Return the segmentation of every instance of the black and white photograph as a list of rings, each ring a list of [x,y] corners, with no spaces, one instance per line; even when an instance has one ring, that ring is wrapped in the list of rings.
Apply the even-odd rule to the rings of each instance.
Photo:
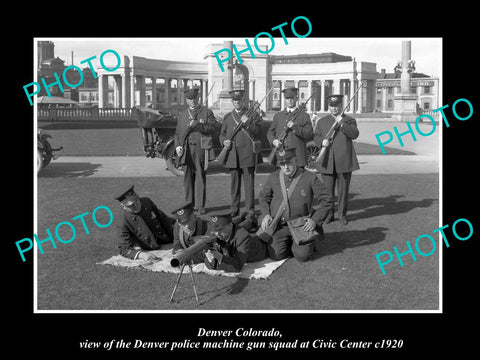
[[[182,38],[150,39],[36,39],[38,75],[34,83],[26,89],[35,102],[38,134],[37,191],[36,311],[130,310],[169,311],[441,311],[441,248],[438,244],[440,192],[441,110],[442,41],[437,38],[290,39],[268,38],[249,47],[245,39]],[[26,256],[32,240],[18,244],[20,256]],[[287,54],[264,54],[272,47],[282,47]],[[460,116],[468,116],[468,104],[458,104]],[[458,223],[460,236],[468,227]]]
[[[284,15],[228,27],[224,22],[202,29],[202,22],[161,21],[156,31],[126,26],[113,16],[100,22],[113,27],[96,32],[62,29],[35,30],[17,40],[18,75],[14,78],[15,106],[11,105],[8,134],[14,145],[3,149],[9,151],[6,192],[10,194],[10,224],[7,228],[8,257],[16,274],[10,278],[18,324],[58,334],[58,341],[43,345],[45,353],[113,356],[139,354],[175,357],[203,352],[212,356],[237,352],[244,356],[297,353],[307,356],[405,355],[432,348],[432,355],[444,348],[468,349],[472,336],[466,328],[473,304],[476,223],[474,178],[476,95],[470,87],[475,81],[473,46],[465,46],[470,35],[423,29],[418,16],[405,31],[384,32],[384,19],[360,20],[347,29],[329,28],[318,14],[285,11]],[[375,24],[376,31],[361,31],[361,21]],[[32,340],[32,346],[41,348],[39,339]]]

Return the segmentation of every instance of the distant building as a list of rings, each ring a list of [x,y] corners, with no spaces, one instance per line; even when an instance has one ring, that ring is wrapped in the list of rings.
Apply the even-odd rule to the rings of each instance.
[[[56,82],[55,72],[61,83],[63,90],[56,84],[48,88],[51,96],[62,97],[73,100],[78,101],[82,89],[87,88],[95,88],[97,93],[97,98],[96,105],[98,105],[98,82],[88,66],[82,69],[82,75],[74,68],[70,68],[65,74],[66,79],[69,84],[81,84],[73,88],[64,83],[63,72],[67,67],[64,60],[54,56],[54,43],[50,41],[37,41],[37,81],[42,85],[41,90],[38,96],[46,96],[48,95],[44,88],[43,84],[41,80],[43,78],[48,86]]]
[[[412,73],[410,86],[411,93],[417,95],[417,99],[418,111],[423,113],[427,112],[428,113],[439,107],[439,79],[427,75],[422,73]],[[393,73],[386,73],[384,69],[382,69],[376,82],[376,106],[375,110],[387,113],[393,112],[394,108],[394,99],[395,95],[400,93],[400,81],[401,73],[397,71]]]

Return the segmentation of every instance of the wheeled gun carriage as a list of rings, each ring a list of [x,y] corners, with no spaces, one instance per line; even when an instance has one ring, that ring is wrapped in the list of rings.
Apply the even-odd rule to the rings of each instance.
[[[139,125],[143,144],[143,148],[146,156],[151,158],[160,157],[166,160],[168,169],[175,175],[182,175],[183,171],[182,167],[177,165],[174,138],[177,121],[177,117],[171,113],[158,110],[146,107],[136,106],[132,109]]]
[[[175,147],[174,138],[178,117],[172,113],[151,108],[139,106],[135,106],[133,110],[140,129],[144,152],[147,157],[154,158],[159,157],[165,159],[169,171],[178,176],[183,175],[183,167],[178,165]],[[266,136],[271,121],[264,120],[259,123],[260,131],[261,152],[263,157],[267,157],[270,153],[272,149]],[[307,145],[307,170],[314,170],[314,162],[320,151],[311,140]],[[216,118],[215,130],[212,139],[214,152],[217,157],[223,147],[219,142],[219,136],[222,124],[221,119]]]

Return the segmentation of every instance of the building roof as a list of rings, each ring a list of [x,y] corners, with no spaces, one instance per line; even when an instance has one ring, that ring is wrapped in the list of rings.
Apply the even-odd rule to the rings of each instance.
[[[400,79],[401,77],[401,72],[397,71],[393,73],[389,73],[381,72],[377,80],[388,79]],[[411,74],[411,78],[430,78],[431,76],[421,73],[415,73],[415,72]]]
[[[274,64],[289,63],[298,63],[296,64],[306,63],[310,64],[315,63],[330,63],[341,62],[352,61],[352,57],[338,54],[331,52],[315,54],[306,54],[284,55],[274,55],[270,56],[270,62]]]

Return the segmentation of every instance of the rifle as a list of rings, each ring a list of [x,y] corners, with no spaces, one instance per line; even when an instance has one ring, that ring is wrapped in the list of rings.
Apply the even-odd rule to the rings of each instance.
[[[316,164],[320,164],[323,167],[325,167],[325,162],[327,158],[327,153],[333,142],[334,136],[335,138],[336,131],[339,126],[339,124],[335,121],[334,123],[327,133],[325,137],[329,142],[329,146],[322,146],[318,156],[316,160],[315,161]],[[355,92],[354,94],[342,111],[340,115],[340,116],[344,116],[345,111],[349,106],[352,101],[356,96],[358,92],[364,85],[363,81],[361,84]]]
[[[316,92],[316,89],[311,95],[305,102],[300,105],[291,121],[295,121],[296,118],[301,111],[306,109],[306,105],[310,100]],[[274,159],[277,147],[274,146],[268,156],[267,161],[269,164],[273,165],[274,161]],[[282,133],[280,137],[279,136],[279,141],[280,141],[283,146],[283,144],[288,135],[291,130],[291,128],[287,127]]]
[[[273,89],[273,86],[266,94],[262,100],[261,99],[260,103],[256,102],[249,108],[243,116],[249,117],[251,115],[256,111]],[[221,151],[216,160],[223,165],[224,165],[230,148],[226,146],[224,146]],[[241,129],[245,126],[245,122],[240,122],[235,128],[232,134],[227,140],[232,141],[233,139]]]
[[[206,235],[201,236],[195,236],[195,243],[189,247],[183,250],[173,257],[169,264],[173,267],[177,267],[181,265],[181,269],[176,281],[173,291],[170,298],[170,302],[172,302],[177,288],[181,279],[185,266],[188,264],[190,271],[192,282],[192,284],[197,304],[197,305],[201,305],[199,303],[192,267],[193,263],[193,257],[200,252],[204,251],[214,246],[216,242],[217,238],[216,236]]]

